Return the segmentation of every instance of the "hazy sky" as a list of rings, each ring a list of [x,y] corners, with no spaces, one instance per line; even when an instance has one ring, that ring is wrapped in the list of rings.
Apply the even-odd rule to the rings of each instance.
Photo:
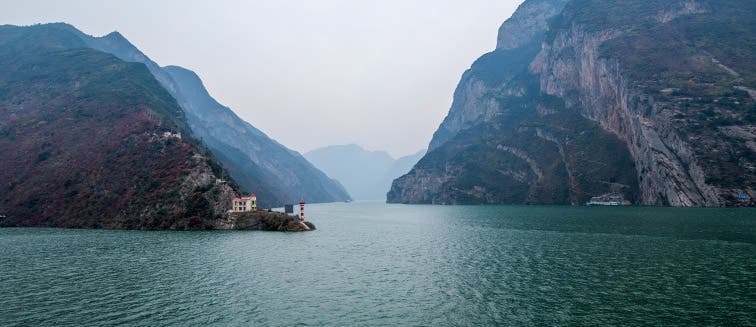
[[[461,75],[479,56],[495,47],[497,29],[522,0],[376,0],[364,1],[352,0],[188,1],[18,0],[0,0],[0,24],[26,25],[35,23],[63,21],[74,25],[85,33],[99,36],[117,30],[160,65],[178,65],[194,70],[201,76],[210,92],[218,101],[230,107],[243,118],[286,146],[303,152],[327,145],[355,143],[372,150],[386,150],[395,156],[410,154],[425,147],[450,107],[454,89]]]

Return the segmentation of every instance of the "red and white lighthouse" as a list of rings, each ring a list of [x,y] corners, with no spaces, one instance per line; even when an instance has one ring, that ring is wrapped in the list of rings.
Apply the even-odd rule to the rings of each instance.
[[[299,204],[300,204],[300,221],[303,222],[305,221],[305,217],[304,212],[305,202],[303,198],[302,199]]]

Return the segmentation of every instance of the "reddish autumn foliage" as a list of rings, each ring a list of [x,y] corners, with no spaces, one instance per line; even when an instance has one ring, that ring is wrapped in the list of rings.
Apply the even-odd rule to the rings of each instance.
[[[217,218],[222,212],[215,212],[208,201],[216,201],[220,191],[212,185],[195,194],[195,189],[187,189],[187,180],[191,171],[220,176],[222,172],[198,143],[189,137],[177,138],[163,137],[163,132],[170,131],[190,135],[180,108],[142,64],[125,63],[112,56],[89,49],[60,49],[53,47],[34,47],[36,34],[12,43],[0,36],[0,119],[0,213],[8,216],[0,225],[11,226],[43,226],[156,229],[175,228],[205,228],[205,220]]]

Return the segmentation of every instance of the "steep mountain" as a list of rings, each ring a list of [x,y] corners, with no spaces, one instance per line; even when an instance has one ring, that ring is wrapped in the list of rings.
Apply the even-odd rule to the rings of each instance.
[[[496,49],[477,60],[461,79],[451,109],[431,141],[429,152],[410,173],[393,182],[388,202],[415,203],[485,203],[582,204],[592,196],[612,192],[621,193],[635,204],[683,206],[729,206],[754,205],[756,170],[756,3],[752,1],[694,0],[653,1],[647,0],[527,0],[501,28]]]
[[[112,54],[125,61],[143,63],[160,83],[166,88],[177,101],[186,114],[188,123],[193,133],[205,143],[244,190],[257,194],[260,205],[270,207],[294,202],[303,197],[310,203],[344,201],[351,199],[349,195],[339,183],[329,178],[306,160],[300,154],[285,147],[237,116],[231,109],[222,105],[212,98],[197,75],[192,71],[176,66],[160,67],[119,33],[114,32],[102,37],[89,36],[66,24],[50,24],[49,26],[76,34],[88,47]]]
[[[389,154],[383,151],[369,151],[357,145],[352,144],[323,147],[309,152],[304,155],[309,161],[345,186],[348,192],[357,200],[384,200],[393,180],[409,171],[425,152],[424,150],[416,154],[396,159],[392,158]]]
[[[194,72],[178,67],[170,66],[163,69],[175,81],[179,102],[186,111],[189,125],[198,137],[202,138],[208,146],[219,158],[230,173],[241,186],[256,193],[261,204],[265,206],[276,206],[297,201],[303,197],[310,203],[342,201],[351,200],[350,196],[338,182],[331,179],[305,159],[302,155],[283,146],[237,116],[233,111],[214,100],[208,93],[199,77]]]
[[[0,168],[0,226],[41,226],[142,229],[198,229],[213,228],[217,221],[224,219],[235,193],[233,184],[215,182],[227,177],[220,166],[192,135],[183,112],[174,99],[158,82],[143,64],[125,62],[111,55],[88,48],[74,33],[47,26],[17,27],[0,25]]]

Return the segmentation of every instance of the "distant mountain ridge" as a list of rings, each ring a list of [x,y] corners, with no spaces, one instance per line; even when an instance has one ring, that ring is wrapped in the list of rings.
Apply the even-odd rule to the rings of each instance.
[[[62,23],[44,25],[50,28],[69,32],[79,37],[87,47],[112,54],[124,61],[143,63],[161,84],[172,94],[186,114],[188,124],[197,137],[204,141],[243,189],[257,194],[259,203],[263,206],[272,207],[294,202],[304,197],[310,203],[348,201],[350,196],[339,183],[331,179],[312,165],[298,153],[283,146],[240,118],[227,107],[223,106],[210,96],[199,77],[192,71],[176,66],[160,67],[119,33],[114,32],[102,37],[93,37],[82,32],[70,25]]]
[[[356,200],[384,200],[393,180],[409,171],[426,151],[422,150],[414,154],[395,159],[384,151],[369,151],[355,144],[323,147],[306,153],[303,155],[317,167],[324,171],[327,175],[339,181]]]

